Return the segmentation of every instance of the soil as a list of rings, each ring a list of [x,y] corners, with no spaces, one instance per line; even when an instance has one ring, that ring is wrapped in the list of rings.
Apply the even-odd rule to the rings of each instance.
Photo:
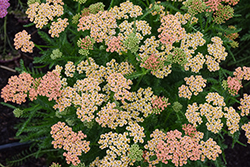
[[[13,126],[20,121],[13,115],[13,109],[7,107],[0,104],[0,146],[3,145],[18,142],[15,138],[15,134],[17,130]],[[237,143],[235,144],[234,148],[231,148],[232,141],[231,137],[225,136],[225,143],[228,147],[225,151],[225,155],[227,163],[226,167],[250,167],[250,162],[249,158],[250,156],[250,144],[247,144],[247,148]],[[7,31],[8,37],[11,43],[13,43],[14,35],[24,29],[30,34],[32,34],[32,39],[35,43],[39,44],[43,44],[42,40],[39,37],[36,32],[36,28],[33,26],[26,28],[23,27],[23,25],[28,24],[27,19],[20,17],[20,13],[18,18],[12,14],[8,14]],[[34,56],[39,56],[39,51],[35,49],[33,54],[25,54],[20,52],[16,53],[12,53],[10,46],[6,46],[8,50],[12,54],[16,55],[16,60],[0,61],[0,65],[13,69],[19,66],[19,60],[22,59],[27,67],[31,68],[33,67],[32,60]],[[16,147],[0,150],[0,166],[6,166],[6,160],[11,158],[23,152],[28,150],[28,145],[20,147]],[[49,166],[46,163],[46,158],[42,157],[37,159],[33,158],[29,158],[29,160],[25,162],[18,167],[42,167]],[[14,75],[16,75],[19,73],[0,68],[0,91],[7,83],[9,78]],[[242,143],[246,144],[247,140],[243,131],[242,130],[239,141]],[[17,6],[17,0],[13,0],[11,6]],[[0,25],[4,25],[3,24],[4,19],[0,19]],[[2,46],[4,42],[0,41],[0,46]],[[4,102],[2,98],[0,98],[0,102]]]

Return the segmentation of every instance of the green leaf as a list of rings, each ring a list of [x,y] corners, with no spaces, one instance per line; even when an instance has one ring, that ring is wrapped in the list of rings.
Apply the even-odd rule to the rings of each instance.
[[[29,24],[23,25],[23,27],[30,27],[34,25],[35,25],[35,23],[31,23]]]
[[[41,106],[37,105],[36,106],[25,109],[23,110],[27,111],[31,111],[31,112],[28,119],[26,120],[22,126],[18,131],[16,134],[16,136],[18,136],[23,132],[27,125],[35,114],[36,112],[37,111],[42,108]]]

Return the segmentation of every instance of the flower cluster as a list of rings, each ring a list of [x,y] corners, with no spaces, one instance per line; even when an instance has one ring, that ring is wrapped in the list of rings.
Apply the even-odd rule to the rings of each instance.
[[[8,14],[7,9],[10,5],[9,1],[8,3],[9,0],[0,0],[0,18],[4,18],[7,14],[7,12]]]
[[[81,31],[90,30],[90,36],[98,43],[103,41],[104,39],[106,44],[116,32],[115,33],[115,28],[117,28],[116,20],[113,14],[113,13],[106,11],[100,11],[96,14],[89,14],[88,16],[84,16],[79,19],[78,29],[77,29],[78,31],[83,30]]]
[[[165,7],[159,4],[162,2],[158,1],[153,4],[150,4],[149,6],[149,10],[150,8],[152,10],[151,13],[153,16],[157,15],[161,15],[159,16],[162,17],[165,15],[165,10],[164,12],[165,8]]]
[[[144,128],[142,127],[137,123],[129,122],[129,126],[126,127],[126,130],[130,131],[129,134],[132,138],[133,136],[133,138],[134,143],[141,142],[139,143],[144,143],[144,142],[143,138],[146,137],[144,133]]]
[[[215,161],[216,159],[219,155],[220,154],[222,153],[222,149],[221,151],[219,144],[218,146],[217,143],[211,138],[209,138],[206,142],[202,141],[200,142],[201,144],[202,156],[201,154],[201,159],[203,162],[206,156],[209,160],[211,160]]]
[[[188,87],[185,85],[181,85],[183,86],[179,87],[179,97],[182,97],[190,99],[192,95],[191,91],[192,92],[193,92],[196,97],[200,91],[201,92],[202,92],[204,87],[206,86],[206,82],[207,80],[202,78],[202,76],[201,75],[197,75],[194,77],[193,75],[188,78],[186,77],[183,79],[185,80],[187,85],[188,85]]]
[[[201,0],[188,0],[183,2],[184,6],[188,8],[188,13],[190,13],[192,15],[196,15],[196,14],[204,12],[206,8],[206,6],[205,2],[204,2]]]
[[[175,131],[166,132],[168,133],[164,136],[164,139],[159,141],[157,145],[156,154],[157,158],[165,164],[168,164],[169,159],[170,160],[174,163],[176,167],[181,166],[183,166],[183,164],[186,164],[188,159],[193,160],[199,160],[201,156],[202,150],[201,152],[201,147],[199,144],[200,139],[203,138],[203,135],[199,135],[194,138],[189,137],[191,136],[186,136],[182,137],[182,133],[177,130],[173,130]]]
[[[250,143],[250,122],[247,123],[241,126],[243,127],[241,127],[245,132],[245,136],[247,137],[249,145]]]
[[[52,22],[51,27],[50,25],[50,29],[48,33],[52,35],[50,36],[54,38],[55,36],[58,37],[59,37],[59,33],[63,32],[69,23],[67,22],[68,20],[69,19],[65,18],[62,20],[60,17],[59,19],[58,17],[57,22]]]
[[[126,79],[121,73],[111,73],[107,79],[108,85],[112,92],[113,91],[115,93],[114,96],[116,100],[121,100],[124,105],[125,103],[125,99],[130,100],[131,100],[131,95],[133,94],[126,89],[130,89],[130,84],[131,86],[132,82],[130,79]]]
[[[161,23],[160,28],[157,30],[160,34],[157,36],[160,38],[160,42],[165,45],[171,45],[175,42],[178,42],[185,37],[186,32],[184,28],[181,27],[181,23],[177,20],[179,19],[173,15],[169,14],[167,15],[162,17],[161,19]]]
[[[162,97],[156,97],[158,96],[152,98],[152,105],[153,113],[158,114],[160,114],[164,109],[166,107],[171,104],[169,103],[168,102],[168,98]]]
[[[52,60],[54,60],[58,58],[61,58],[62,56],[62,51],[61,53],[59,49],[54,49],[56,50],[53,50],[51,55],[50,56]]]
[[[233,107],[226,107],[225,106],[224,111],[227,111],[227,113],[224,113],[224,116],[227,120],[226,125],[228,126],[228,130],[229,129],[231,134],[233,134],[237,131],[239,130],[240,115],[237,113]]]
[[[26,32],[28,31],[23,30],[23,31],[16,34],[14,40],[14,45],[16,50],[18,50],[20,47],[23,52],[28,52],[32,53],[33,51],[34,44],[31,40],[30,42],[31,36]]]
[[[14,103],[21,104],[22,102],[26,102],[26,98],[29,94],[30,101],[36,99],[37,95],[39,95],[49,97],[49,101],[53,99],[56,100],[60,95],[60,90],[61,86],[60,79],[58,74],[54,72],[49,72],[41,78],[37,79],[34,79],[31,75],[27,73],[23,73],[18,76],[13,76],[9,79],[8,84],[2,90],[1,96],[4,100],[5,102],[10,101]]]
[[[128,143],[130,143],[130,139],[125,136],[128,136],[128,132],[124,132],[123,134],[114,133],[112,132],[108,132],[110,133],[101,134],[99,139],[98,144],[100,144],[100,148],[103,149],[108,148],[108,150],[106,150],[107,155],[101,160],[100,161],[100,167],[111,166],[128,166],[130,160],[128,156],[127,155],[130,147]],[[114,160],[118,157],[120,157],[120,160]]]
[[[121,37],[119,36],[117,37],[113,37],[109,40],[107,44],[108,48],[106,50],[107,52],[111,51],[109,52],[114,52],[114,51],[118,53],[120,53],[121,47],[122,47],[121,44],[122,46]]]
[[[81,156],[82,152],[87,153],[90,149],[89,145],[90,143],[89,141],[83,140],[83,139],[87,137],[86,135],[81,132],[83,131],[78,131],[78,133],[76,133],[69,127],[63,122],[57,122],[59,123],[53,125],[51,128],[51,134],[53,139],[52,143],[55,149],[59,148],[63,148],[66,152],[63,153],[63,157],[64,155],[68,164],[72,163],[75,166],[80,163],[78,156]]]
[[[131,146],[129,150],[129,154],[128,156],[132,161],[133,162],[138,161],[142,161],[143,157],[142,159],[143,154],[143,150],[140,149],[138,144],[135,144],[131,145]],[[131,162],[130,164],[132,165]]]
[[[241,110],[241,116],[247,116],[249,114],[250,106],[250,95],[245,94],[244,93],[243,98],[240,99],[240,106],[237,108]]]
[[[46,0],[46,3],[42,3],[40,4],[37,2],[30,4],[28,9],[27,9],[26,13],[31,22],[33,22],[36,24],[36,28],[41,28],[48,24],[49,20],[52,21],[55,16],[60,17],[63,13],[63,7],[64,3],[60,0],[58,1],[50,0]]]
[[[143,14],[142,12],[142,8],[141,7],[137,5],[133,5],[133,3],[128,1],[121,3],[120,6],[121,7],[115,6],[109,10],[115,17],[115,18],[119,20],[123,18],[126,19],[128,19],[130,16],[131,18],[135,17],[135,18]],[[127,15],[128,14],[130,15]]]
[[[79,50],[79,52],[80,54],[85,55],[85,56],[89,54],[89,50],[93,50],[93,48],[95,41],[94,39],[88,36],[85,36],[85,38],[80,38],[77,42],[78,47],[82,48]]]

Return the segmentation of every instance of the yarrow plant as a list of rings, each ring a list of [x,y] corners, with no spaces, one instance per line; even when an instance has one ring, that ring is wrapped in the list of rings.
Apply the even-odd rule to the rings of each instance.
[[[168,165],[173,166],[210,166],[215,160],[215,164],[225,164],[222,154],[225,148],[223,142],[225,134],[233,137],[234,142],[238,142],[240,130],[244,130],[249,141],[249,121],[248,117],[250,106],[249,102],[250,94],[239,92],[250,78],[250,67],[237,67],[234,72],[227,70],[225,65],[227,57],[235,59],[230,51],[230,43],[237,38],[237,28],[230,27],[224,30],[224,22],[233,17],[233,7],[239,2],[235,0],[184,0],[160,2],[129,1],[123,2],[117,1],[92,3],[91,1],[77,0],[71,2],[59,0],[48,0],[44,1],[29,1],[26,13],[30,21],[38,28],[37,32],[47,45],[39,45],[32,43],[32,37],[24,30],[16,34],[14,41],[15,48],[25,52],[32,52],[35,46],[41,51],[41,57],[35,57],[33,63],[48,65],[49,70],[44,74],[27,68],[21,63],[19,70],[20,74],[9,79],[7,84],[0,92],[5,104],[14,108],[13,112],[16,117],[25,119],[24,123],[18,126],[17,137],[23,142],[33,140],[39,149],[31,155],[41,156],[47,153],[48,160],[51,166],[82,166],[97,167],[135,166],[139,167]],[[20,104],[20,108],[13,106],[7,102]]]

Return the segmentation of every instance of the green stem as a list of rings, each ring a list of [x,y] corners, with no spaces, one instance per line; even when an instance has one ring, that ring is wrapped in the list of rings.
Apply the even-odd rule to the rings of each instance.
[[[108,11],[112,8],[114,1],[115,0],[111,0],[110,5],[108,9]]]
[[[77,9],[78,12],[76,13],[80,13],[81,7],[80,3],[78,3],[78,11]]]
[[[210,26],[206,29],[205,30],[203,33],[205,33],[213,27],[215,23],[213,22],[214,23],[210,24]]]
[[[141,0],[140,1],[145,7],[146,9],[147,7],[147,5]]]

